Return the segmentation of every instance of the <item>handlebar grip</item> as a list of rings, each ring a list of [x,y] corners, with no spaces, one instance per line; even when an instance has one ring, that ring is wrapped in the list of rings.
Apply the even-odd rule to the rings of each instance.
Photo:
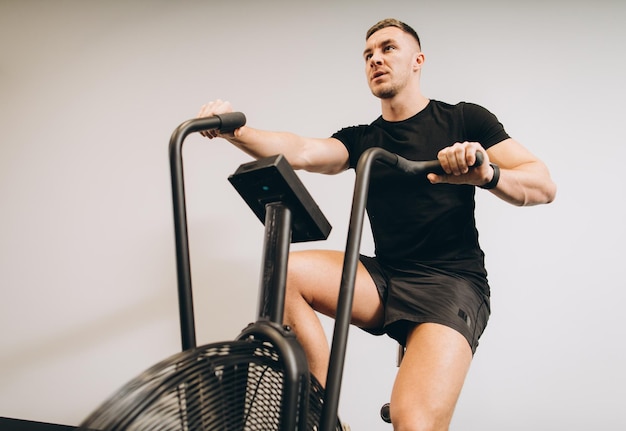
[[[407,174],[417,175],[429,173],[433,173],[440,174],[444,173],[444,172],[438,160],[426,161],[412,161],[405,158],[401,156],[397,156],[397,162],[395,167],[401,171]]]
[[[221,132],[231,132],[245,125],[246,121],[245,115],[240,112],[232,112],[228,113],[220,114],[207,117],[202,117],[189,120],[179,125],[172,135],[170,143],[176,147],[181,148],[182,142],[188,134],[195,132],[200,132],[210,130],[218,130]]]
[[[244,114],[240,112],[232,112],[216,115],[214,116],[220,119],[220,123],[219,130],[222,132],[231,132],[245,125],[246,123],[246,118]]]
[[[411,161],[401,156],[397,155],[397,159],[395,167],[405,173],[415,175],[433,173],[440,175],[445,173],[438,160],[426,161]],[[482,151],[476,151],[476,160],[472,167],[477,167],[482,165],[484,161],[484,157]]]
[[[475,155],[476,156],[476,160],[472,167],[477,167],[482,165],[484,161],[484,156],[482,151],[477,151]]]

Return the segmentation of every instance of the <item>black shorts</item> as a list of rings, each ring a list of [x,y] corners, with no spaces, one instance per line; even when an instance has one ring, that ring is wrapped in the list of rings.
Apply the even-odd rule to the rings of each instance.
[[[386,334],[405,346],[408,330],[420,323],[438,323],[449,327],[459,332],[466,338],[474,354],[478,345],[478,341],[486,326],[490,315],[490,304],[489,295],[471,282],[454,274],[424,265],[414,264],[409,268],[397,268],[382,264],[375,258],[361,255],[360,259],[373,279],[384,305],[384,323],[382,328],[364,329],[368,332],[377,335]]]

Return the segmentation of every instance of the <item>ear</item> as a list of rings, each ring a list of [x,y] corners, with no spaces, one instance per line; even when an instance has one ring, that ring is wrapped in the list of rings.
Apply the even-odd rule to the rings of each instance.
[[[425,60],[425,56],[422,51],[418,52],[414,55],[413,66],[413,71],[417,71],[421,70],[423,63],[424,65]]]

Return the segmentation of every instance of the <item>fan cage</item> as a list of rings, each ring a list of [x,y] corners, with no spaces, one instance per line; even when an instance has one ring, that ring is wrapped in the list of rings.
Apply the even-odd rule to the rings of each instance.
[[[125,385],[81,423],[77,430],[124,431],[196,431],[281,431],[282,398],[284,382],[284,370],[278,353],[270,342],[251,338],[231,342],[210,344],[176,354],[150,368]],[[306,431],[318,430],[323,405],[324,391],[318,381],[311,375],[309,385]],[[306,387],[305,382],[299,382],[300,387]],[[341,430],[339,422],[335,430]],[[299,404],[306,400],[300,399]]]

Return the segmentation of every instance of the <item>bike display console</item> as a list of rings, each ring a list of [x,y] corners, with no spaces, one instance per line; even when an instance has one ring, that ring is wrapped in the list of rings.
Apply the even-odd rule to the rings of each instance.
[[[284,156],[278,155],[264,158],[248,163],[242,164],[228,179],[263,224],[265,220],[266,205],[275,202],[281,202],[292,211],[292,243],[321,240],[325,240],[333,229]]]

